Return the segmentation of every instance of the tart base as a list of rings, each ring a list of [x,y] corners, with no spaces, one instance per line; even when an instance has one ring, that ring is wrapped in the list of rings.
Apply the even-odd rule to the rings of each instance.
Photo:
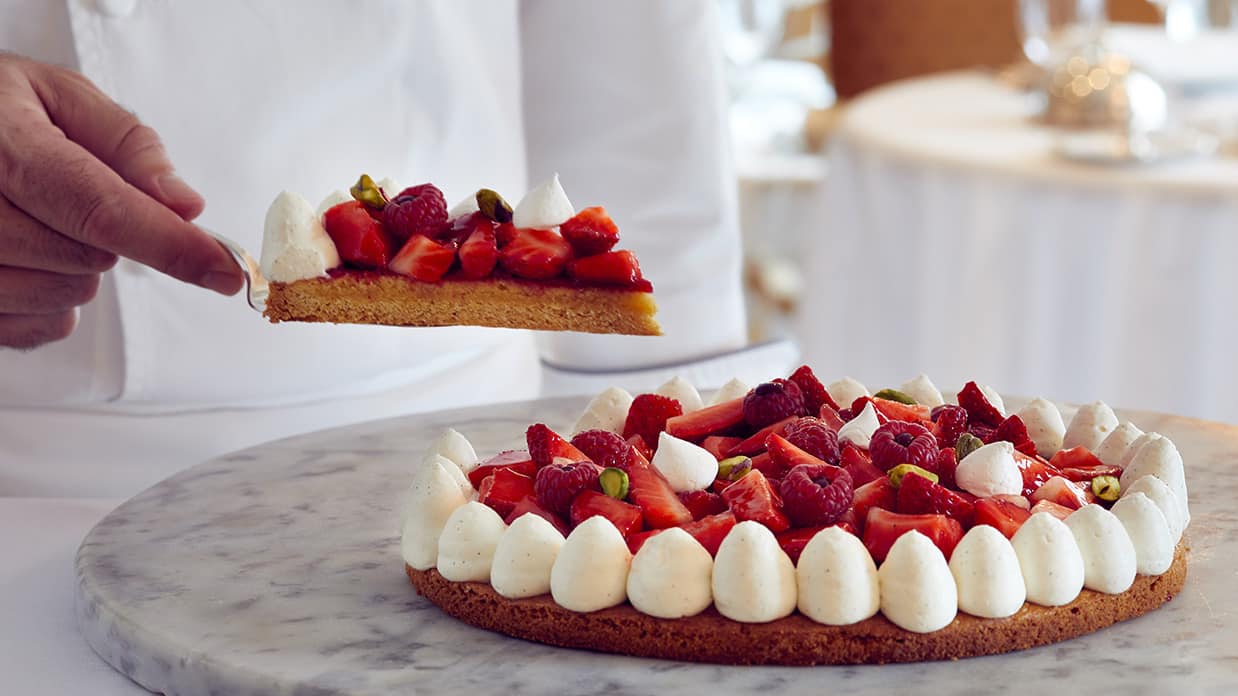
[[[697,616],[674,620],[659,619],[640,613],[627,604],[583,615],[556,605],[549,595],[519,600],[506,599],[485,583],[446,581],[436,570],[418,571],[406,565],[406,573],[418,592],[452,616],[467,623],[518,638],[551,645],[638,656],[708,663],[758,665],[876,664],[954,659],[1016,651],[1070,639],[1152,611],[1174,597],[1186,582],[1186,542],[1178,544],[1171,568],[1160,576],[1137,576],[1129,590],[1113,596],[1084,589],[1074,601],[1061,607],[1044,607],[1027,603],[1013,616],[1001,619],[981,619],[960,612],[948,626],[932,633],[918,634],[901,629],[880,615],[846,627],[819,624],[797,613],[766,624],[747,624],[728,620],[711,607]]]
[[[542,330],[641,335],[661,335],[660,327],[653,317],[656,307],[652,293],[634,290],[546,285],[501,278],[423,283],[388,274],[307,279],[288,283],[271,282],[264,315],[273,323],[285,321],[320,322],[430,327],[464,325]]]

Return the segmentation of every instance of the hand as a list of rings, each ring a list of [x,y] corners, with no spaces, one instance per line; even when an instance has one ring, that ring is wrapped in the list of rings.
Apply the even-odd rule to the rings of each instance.
[[[119,254],[180,279],[229,295],[240,289],[243,277],[229,255],[209,236],[189,222],[203,210],[204,200],[175,175],[157,134],[111,100],[78,73],[0,52],[0,346],[30,348],[69,336],[76,323],[77,307],[90,301],[97,291],[101,273],[115,265]]]

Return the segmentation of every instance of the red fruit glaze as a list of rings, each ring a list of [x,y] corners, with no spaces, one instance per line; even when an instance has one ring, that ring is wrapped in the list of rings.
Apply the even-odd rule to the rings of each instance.
[[[510,514],[518,502],[527,496],[534,495],[534,480],[528,476],[515,472],[510,468],[504,467],[499,469],[483,480],[478,490],[478,501],[491,507],[501,518]]]
[[[573,499],[583,490],[601,490],[598,478],[599,468],[587,460],[569,463],[548,465],[539,469],[534,480],[534,489],[537,501],[541,506],[558,515],[567,516]]]
[[[643,279],[637,258],[631,251],[622,250],[607,252],[588,257],[571,260],[567,265],[567,274],[577,280],[603,284],[624,285],[634,285]]]
[[[875,561],[879,563],[884,561],[890,549],[899,536],[911,530],[916,530],[928,537],[942,552],[947,561],[964,533],[962,525],[956,520],[941,514],[930,514],[910,515],[891,512],[874,506],[868,511],[862,539]]]
[[[570,504],[570,519],[573,529],[590,517],[599,515],[609,520],[625,538],[643,529],[643,513],[639,507],[616,499],[597,491],[586,489],[577,494]]]
[[[743,397],[707,407],[690,413],[668,419],[665,429],[667,433],[678,438],[691,441],[698,441],[706,436],[722,434],[744,422],[743,407]]]
[[[528,229],[517,229],[511,240],[501,247],[499,254],[499,263],[503,268],[517,277],[535,280],[543,280],[553,278],[561,274],[571,256],[571,246],[554,230]]]
[[[427,183],[405,189],[391,199],[383,209],[382,216],[384,227],[395,240],[406,240],[417,234],[438,238],[447,228],[447,205],[442,192],[432,184]]]
[[[459,247],[459,254],[462,277],[469,279],[481,279],[489,277],[497,264],[498,252],[493,223],[483,217],[475,223],[472,230]]]
[[[568,241],[577,257],[586,257],[610,251],[619,240],[618,228],[602,206],[584,208],[560,226],[560,233]]]
[[[638,434],[650,448],[656,449],[659,433],[666,428],[667,421],[671,418],[682,415],[683,409],[677,400],[657,394],[642,394],[635,397],[630,407],[623,429],[623,436],[627,438]]]
[[[421,234],[412,235],[388,265],[389,270],[399,274],[411,277],[422,282],[435,283],[442,279],[455,261],[456,252],[453,246],[437,242]]]
[[[531,458],[538,467],[543,467],[552,464],[556,458],[565,459],[571,462],[586,461],[592,461],[586,455],[544,424],[539,423],[530,426],[526,431],[526,441]]]
[[[776,534],[792,526],[782,510],[782,502],[765,476],[758,470],[754,470],[730,485],[722,493],[722,497],[726,500],[737,520],[742,521],[752,520],[763,524]]]
[[[791,469],[781,482],[779,489],[783,503],[784,512],[795,526],[804,527],[833,524],[851,506],[853,498],[852,482],[848,473],[844,469],[821,462],[817,464],[800,464]]]
[[[323,219],[324,228],[332,240],[342,260],[352,267],[369,270],[386,268],[391,258],[393,243],[381,223],[373,218],[364,204],[359,201],[349,201],[329,208],[325,213]]]
[[[680,500],[667,482],[640,453],[633,449],[629,453],[626,471],[629,478],[628,500],[641,508],[644,514],[645,524],[652,528],[662,528],[676,526],[692,521],[692,514]]]

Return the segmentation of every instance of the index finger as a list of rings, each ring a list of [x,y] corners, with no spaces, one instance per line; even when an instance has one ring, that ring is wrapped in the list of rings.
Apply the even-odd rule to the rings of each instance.
[[[54,125],[36,123],[0,130],[0,184],[11,202],[36,219],[67,236],[149,266],[178,279],[231,295],[240,289],[242,282],[240,271],[226,251],[208,235],[120,177],[82,147],[64,137]]]

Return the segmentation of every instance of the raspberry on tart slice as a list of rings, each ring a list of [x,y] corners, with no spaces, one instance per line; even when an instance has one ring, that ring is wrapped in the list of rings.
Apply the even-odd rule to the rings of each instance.
[[[783,479],[779,488],[785,513],[795,526],[804,527],[830,525],[837,521],[850,507],[853,501],[853,491],[851,478],[845,469],[820,462],[815,464],[800,464],[791,469]]]
[[[665,431],[674,437],[695,442],[707,436],[724,434],[744,422],[743,397],[721,403],[668,419],[665,424]]]
[[[382,210],[383,225],[391,236],[398,241],[408,240],[415,235],[422,235],[432,238],[440,237],[449,227],[447,223],[447,204],[441,191],[432,184],[427,183],[405,189],[388,201]]]
[[[753,470],[723,490],[722,495],[738,521],[752,520],[761,523],[775,533],[788,529],[791,525],[782,509],[782,502],[772,485],[759,470]]]
[[[569,517],[573,528],[589,518],[600,515],[609,520],[625,538],[643,529],[643,513],[639,507],[591,489],[585,489],[576,495],[570,504]]]
[[[661,432],[665,430],[669,419],[682,415],[683,409],[677,400],[657,394],[650,393],[637,395],[629,408],[623,430],[623,436],[627,438],[638,434],[650,449],[655,449]]]
[[[592,490],[601,491],[598,476],[600,469],[588,460],[568,463],[554,463],[540,468],[534,480],[534,489],[537,502],[543,507],[560,516],[568,516],[573,499],[583,490]]]
[[[501,517],[505,517],[510,514],[518,502],[524,498],[535,494],[533,478],[515,471],[508,467],[500,467],[497,471],[484,478],[478,488],[478,501],[491,507]]]
[[[563,459],[569,462],[592,461],[586,455],[544,424],[538,423],[529,427],[526,431],[526,441],[530,457],[539,468],[553,464],[555,459]]]
[[[974,525],[988,525],[993,527],[1009,539],[1031,515],[1030,510],[1003,499],[994,497],[978,498],[974,504],[974,512],[973,521]]]
[[[891,547],[900,535],[912,530],[916,530],[928,537],[942,552],[947,560],[964,533],[963,527],[957,520],[942,514],[903,514],[874,507],[869,509],[862,537],[863,542],[876,562],[884,561]]]
[[[594,429],[580,432],[571,439],[570,444],[581,452],[591,461],[604,468],[609,467],[624,468],[627,462],[628,452],[631,446],[624,438],[617,434],[606,430]]]

